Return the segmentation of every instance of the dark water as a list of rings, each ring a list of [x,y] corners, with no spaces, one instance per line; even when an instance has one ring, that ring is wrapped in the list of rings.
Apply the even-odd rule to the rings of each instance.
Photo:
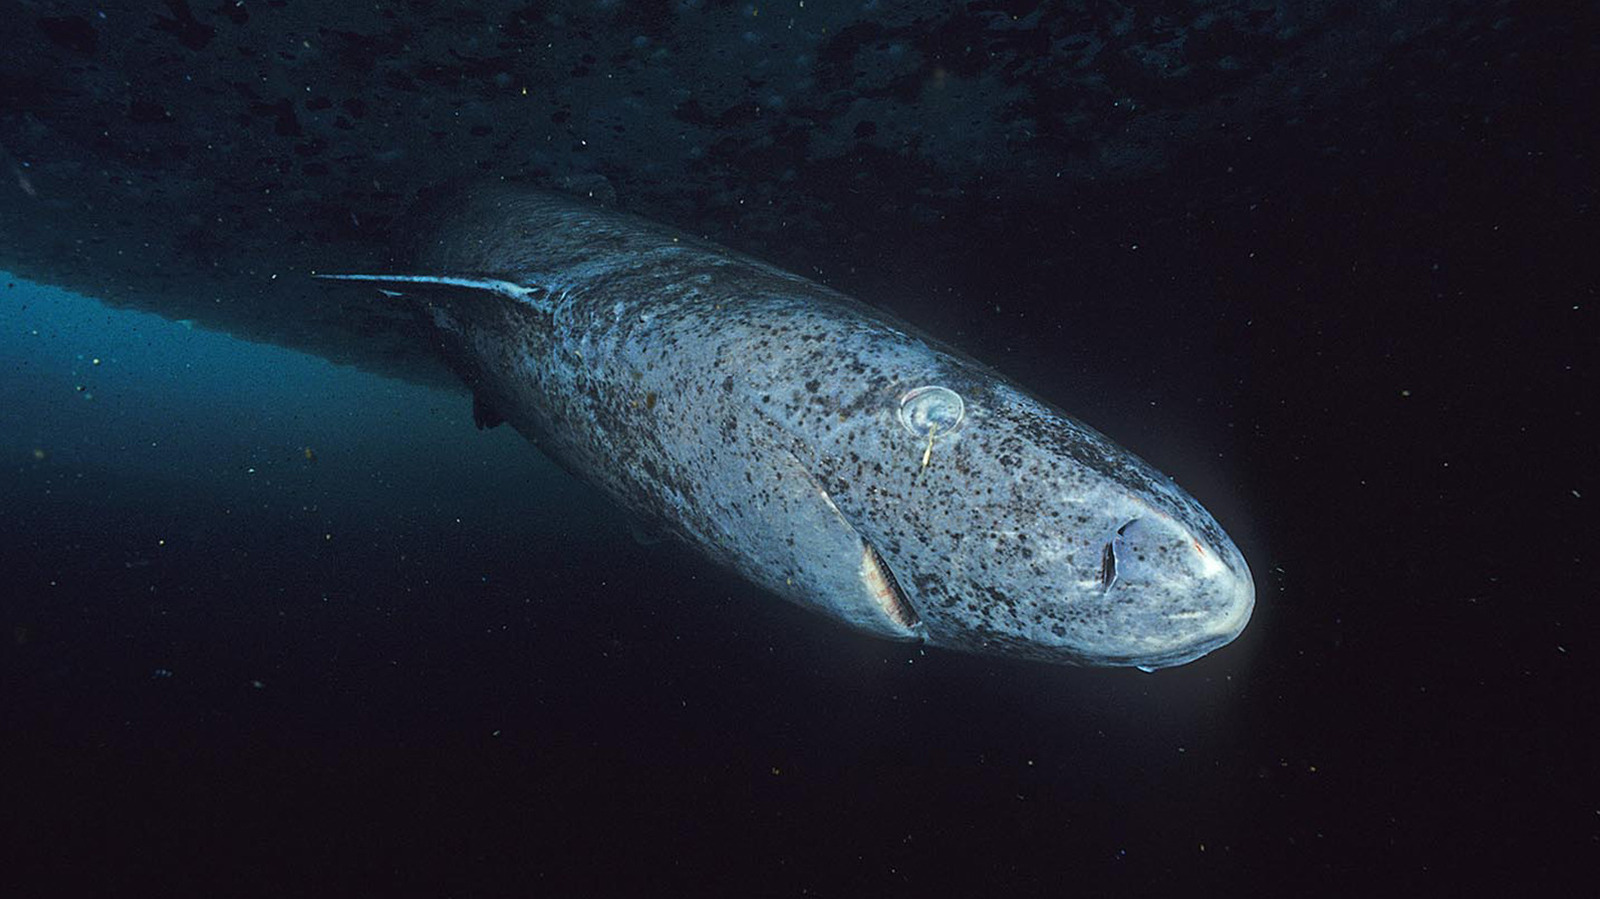
[[[1585,882],[1600,859],[1596,535],[1596,199],[1593,40],[1516,43],[1516,5],[1495,5],[1514,24],[1440,25],[1461,39],[1428,56],[1397,37],[1341,105],[1294,104],[1308,84],[1278,84],[1279,125],[1188,157],[1176,138],[1149,173],[1109,186],[1098,169],[1034,202],[999,162],[959,191],[970,215],[904,220],[870,185],[917,177],[935,209],[943,182],[870,152],[852,158],[866,176],[808,213],[841,229],[764,231],[727,209],[704,220],[708,232],[885,306],[1001,369],[1169,472],[1213,511],[1250,560],[1259,592],[1255,618],[1239,641],[1193,664],[1148,675],[1012,663],[876,642],[790,608],[672,544],[639,544],[622,516],[507,429],[477,432],[462,392],[389,378],[182,322],[126,309],[8,276],[0,307],[0,895],[1171,895],[1501,895]],[[675,183],[624,157],[607,177],[667,197]],[[74,61],[86,32],[51,19],[50,38]],[[758,154],[745,171],[753,183],[788,183]],[[186,36],[183,12],[151,34]],[[94,217],[61,210],[52,228]],[[424,90],[451,90],[428,69]]]
[[[17,776],[5,782],[13,851],[26,872],[92,852],[97,864],[71,873],[109,888],[129,880],[195,887],[246,877],[263,893],[309,891],[307,876],[359,891],[369,883],[469,892],[542,880],[581,890],[604,879],[652,891],[664,876],[731,887],[771,865],[772,890],[851,891],[913,881],[959,843],[991,857],[1021,883],[1035,877],[1031,856],[1063,841],[1112,878],[1173,840],[1225,856],[1252,818],[1211,771],[1238,740],[1253,635],[1221,658],[1158,677],[1001,664],[875,642],[792,610],[671,545],[639,546],[617,514],[506,430],[476,433],[462,399],[12,280],[3,326],[7,610],[7,745]],[[1256,757],[1228,763],[1229,776],[1264,782],[1302,779],[1311,764]],[[1205,777],[1183,791],[1199,817],[1177,827],[1168,814],[1170,784]]]

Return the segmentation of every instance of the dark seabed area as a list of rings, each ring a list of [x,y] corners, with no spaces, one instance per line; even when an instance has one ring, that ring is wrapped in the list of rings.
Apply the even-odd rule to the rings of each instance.
[[[252,27],[290,46],[340,43],[340,78],[373,78],[370,109],[434,110],[415,135],[379,129],[348,99],[161,86],[130,107],[95,79],[119,38],[82,3],[18,12],[45,62],[0,66],[1,243],[0,404],[0,896],[713,896],[1568,895],[1600,871],[1600,578],[1595,571],[1595,392],[1600,385],[1598,45],[1582,21],[1537,25],[1515,4],[1431,4],[1427,20],[1367,22],[1356,4],[1329,3],[1276,32],[1311,69],[1252,55],[1253,37],[1188,23],[1197,82],[1136,78],[1131,48],[1078,88],[1132,85],[1162,106],[1164,127],[1067,116],[1046,150],[1017,136],[1045,119],[1039,71],[967,59],[955,47],[1045,33],[1053,11],[964,4],[973,32],[865,5],[815,39],[819,86],[796,87],[786,102],[827,95],[802,115],[854,149],[797,143],[756,109],[680,99],[671,116],[702,143],[686,163],[650,159],[651,77],[585,45],[663,48],[720,14],[754,31],[777,11],[723,4],[487,5],[434,28],[405,29],[402,3],[361,33],[271,24],[282,4],[249,4],[253,19],[175,1],[129,33],[200,74],[206,54],[304,74],[288,50],[247,54]],[[1191,664],[1155,672],[1057,667],[881,642],[787,605],[674,543],[638,539],[635,523],[508,428],[476,430],[469,396],[417,353],[376,295],[335,308],[308,268],[383,259],[404,199],[448,168],[616,194],[615,202],[814,277],[943,337],[1150,460],[1208,507],[1251,563],[1258,606],[1239,640]],[[488,93],[555,95],[583,122],[589,71],[610,64],[642,86],[584,127],[557,117],[561,138],[505,171],[515,147],[471,151],[424,133],[506,126]],[[199,145],[255,116],[261,136],[239,171],[271,171],[271,190],[205,169]],[[212,177],[218,218],[281,203],[280,230],[163,218]],[[509,43],[547,42],[568,81],[544,84],[465,37],[490,31]],[[994,145],[977,150],[948,135],[900,154],[876,142],[917,123],[884,112],[895,104]],[[830,52],[845,38],[883,54],[948,52],[949,73],[856,55],[857,97]],[[706,27],[700,72],[737,64],[751,38]],[[948,76],[987,87],[941,106],[910,85]],[[1127,37],[1087,4],[1065,4],[1084,36]],[[409,188],[340,175],[342,146]],[[1345,54],[1362,72],[1318,95],[1310,80]],[[754,78],[702,86],[778,104]],[[103,102],[131,121],[81,129]],[[1059,29],[1031,53],[1077,53]]]

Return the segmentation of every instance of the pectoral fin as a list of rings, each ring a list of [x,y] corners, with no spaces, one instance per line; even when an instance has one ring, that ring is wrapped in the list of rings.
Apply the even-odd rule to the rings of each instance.
[[[762,559],[752,578],[768,572],[785,572],[781,583],[767,583],[777,593],[864,631],[892,639],[917,640],[924,635],[919,615],[880,554],[843,515],[824,488],[807,469],[783,433],[758,416],[759,423],[741,435],[753,449],[738,476],[757,478],[766,504],[762,516],[745,522],[740,535],[745,553]]]

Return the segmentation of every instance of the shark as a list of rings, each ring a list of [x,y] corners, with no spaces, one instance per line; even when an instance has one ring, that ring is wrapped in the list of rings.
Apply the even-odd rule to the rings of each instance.
[[[1018,285],[1049,285],[1063,270],[1111,259],[1123,233],[1188,234],[1197,209],[1294,192],[1303,146],[1352,146],[1351,123],[1369,122],[1364,140],[1387,140],[1369,88],[1396,58],[1431,59],[1479,33],[1439,28],[1441,3],[1409,3],[1355,18],[1320,9],[1263,13],[1252,4],[1207,0],[1172,15],[1136,16],[1121,7],[1013,19],[948,8],[813,5],[784,28],[697,3],[642,18],[632,4],[489,2],[457,6],[135,5],[0,2],[19,32],[0,61],[0,271],[243,339],[273,343],[411,382],[472,391],[480,423],[507,422],[622,505],[772,592],[872,634],[964,650],[1082,664],[1163,668],[1214,650],[1246,626],[1255,597],[1248,567],[1229,537],[1188,493],[1103,435],[970,357],[881,311],[768,264],[608,208],[619,204],[808,272],[822,259],[846,262],[867,294],[931,256],[950,274],[918,271],[910,290],[972,295],[999,264]],[[442,207],[418,201],[459,179],[482,179]],[[932,225],[895,244],[869,238],[904,224]],[[1320,115],[1307,120],[1301,86],[1313,83]],[[1267,157],[1261,134],[1299,134]],[[1215,181],[1216,158],[1251,161]],[[309,271],[352,276],[308,284]]]
[[[567,469],[632,513],[767,591],[861,632],[965,652],[1065,664],[1160,669],[1192,661],[1236,639],[1250,619],[1256,593],[1247,561],[1211,514],[1179,486],[1112,440],[962,353],[867,304],[787,271],[654,222],[557,194],[506,182],[457,188],[432,198],[417,215],[421,234],[398,271],[319,272],[320,279],[373,287],[420,318],[440,356],[471,391],[480,428],[507,423]]]

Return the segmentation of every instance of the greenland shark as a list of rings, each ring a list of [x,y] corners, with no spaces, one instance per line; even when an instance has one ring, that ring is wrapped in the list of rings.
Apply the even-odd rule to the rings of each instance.
[[[430,205],[428,230],[402,272],[323,273],[317,277],[375,285],[426,321],[445,360],[471,390],[480,427],[507,422],[551,457],[632,512],[770,592],[869,634],[969,652],[1089,666],[1173,667],[1233,641],[1250,619],[1255,590],[1247,562],[1211,515],[1172,481],[1098,432],[1019,388],[994,371],[868,305],[785,271],[642,219],[538,191],[501,184],[462,189]]]

